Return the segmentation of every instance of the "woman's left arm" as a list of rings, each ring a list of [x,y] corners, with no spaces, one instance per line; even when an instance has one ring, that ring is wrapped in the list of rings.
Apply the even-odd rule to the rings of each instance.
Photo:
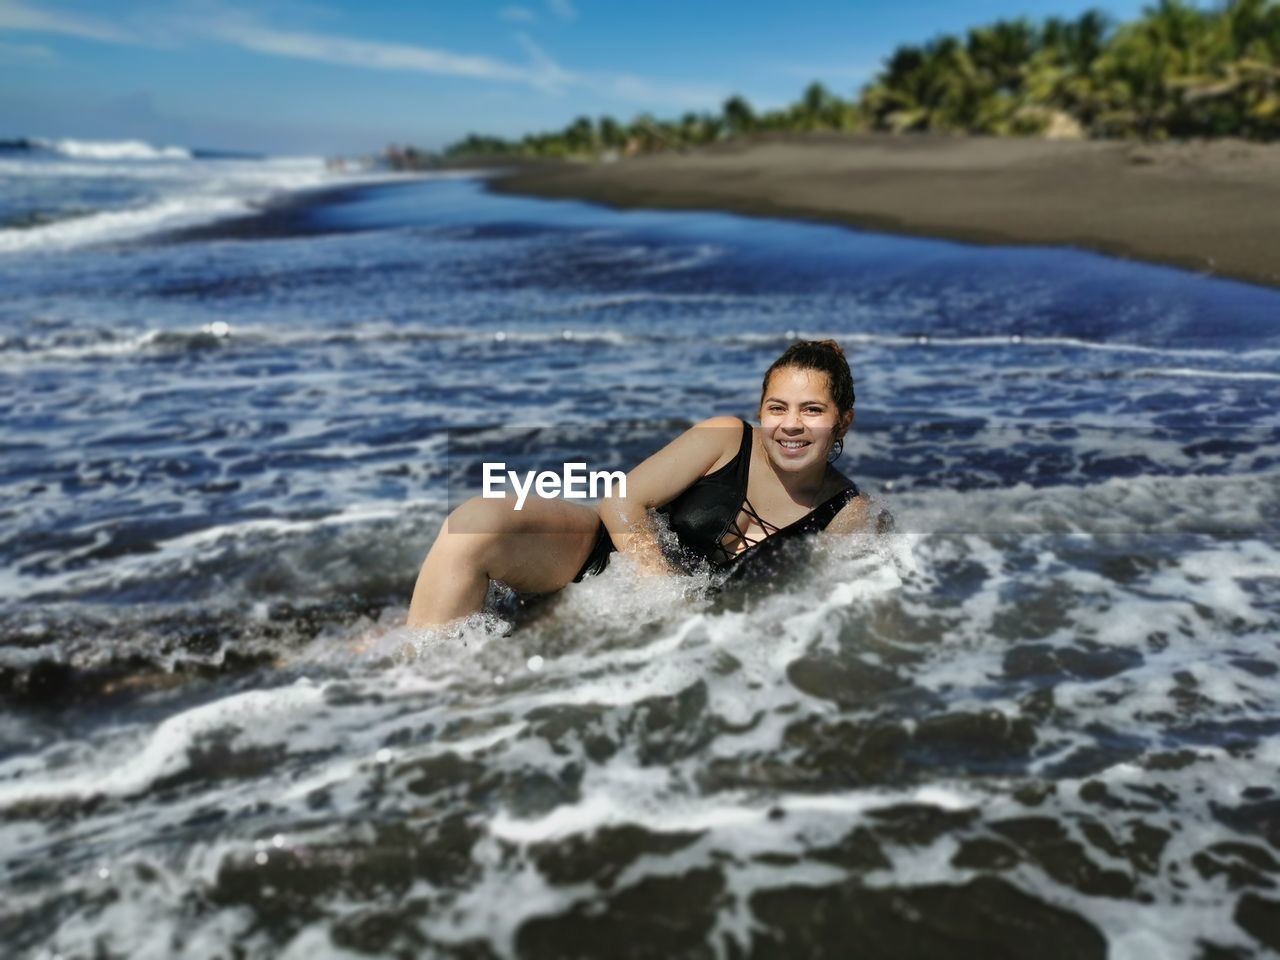
[[[873,523],[870,514],[870,502],[865,495],[859,494],[851,499],[835,516],[826,527],[824,531],[835,534],[851,534],[865,530]]]

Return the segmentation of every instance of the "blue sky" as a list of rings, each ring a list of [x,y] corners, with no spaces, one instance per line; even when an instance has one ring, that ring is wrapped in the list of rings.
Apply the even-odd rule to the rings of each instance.
[[[758,2],[754,0],[520,0],[511,3],[476,0],[172,0],[166,4],[144,0],[0,0],[0,138],[25,135],[103,139],[140,138],[159,143],[278,152],[364,153],[394,141],[436,148],[472,131],[509,135],[563,126],[580,114],[677,116],[688,110],[713,109],[735,92],[762,108],[792,102],[813,78],[847,96],[869,80],[895,46],[1009,17],[1074,16],[1093,6],[1125,20],[1142,10],[1141,0],[930,0]]]

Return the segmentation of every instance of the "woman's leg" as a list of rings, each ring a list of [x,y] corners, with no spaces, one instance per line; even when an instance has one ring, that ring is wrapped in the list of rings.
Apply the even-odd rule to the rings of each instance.
[[[500,580],[519,592],[543,593],[557,591],[573,580],[592,549],[600,522],[598,513],[591,507],[559,500],[528,499],[521,510],[514,510],[515,498],[485,499],[476,497],[465,502],[448,516],[420,571],[409,609],[408,626],[429,626],[445,623],[481,611],[490,580]]]

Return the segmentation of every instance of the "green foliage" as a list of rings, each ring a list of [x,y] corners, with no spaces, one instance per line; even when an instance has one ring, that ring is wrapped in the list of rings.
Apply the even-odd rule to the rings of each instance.
[[[970,31],[964,42],[944,35],[921,47],[899,47],[879,76],[861,95],[874,129],[1003,134],[1042,133],[1054,123],[1096,137],[1139,137],[1148,139],[1229,136],[1271,139],[1280,134],[1280,4],[1273,0],[1231,0],[1211,12],[1180,0],[1161,0],[1138,19],[1115,28],[1101,12],[1091,11],[1070,22],[1052,17],[1037,28],[1025,21],[1004,21]]]
[[[1280,137],[1280,0],[1228,0],[1209,10],[1183,0],[1159,0],[1134,21],[1118,25],[1096,9],[1071,20],[1050,18],[1037,25],[1025,19],[1000,21],[970,30],[964,37],[942,35],[919,45],[901,45],[887,58],[879,75],[854,98],[843,99],[815,80],[790,107],[758,114],[743,95],[727,99],[718,114],[687,113],[678,121],[665,122],[643,114],[628,124],[609,118],[580,117],[562,131],[530,135],[516,142],[472,134],[447,149],[446,156],[609,157],[700,146],[730,138],[772,132],[854,131],[929,132],[1004,135],[1073,135],[1154,139],[1231,136],[1268,140]]]

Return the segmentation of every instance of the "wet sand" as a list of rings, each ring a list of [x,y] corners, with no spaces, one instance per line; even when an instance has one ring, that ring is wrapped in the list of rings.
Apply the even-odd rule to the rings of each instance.
[[[992,244],[1027,244],[1074,247],[1280,287],[1280,146],[1237,141],[1155,144],[923,136],[790,136],[731,143],[695,151],[630,158],[610,163],[550,163],[523,165],[493,180],[491,188],[501,192],[585,200],[620,207],[706,209],[842,223],[866,229]]]

